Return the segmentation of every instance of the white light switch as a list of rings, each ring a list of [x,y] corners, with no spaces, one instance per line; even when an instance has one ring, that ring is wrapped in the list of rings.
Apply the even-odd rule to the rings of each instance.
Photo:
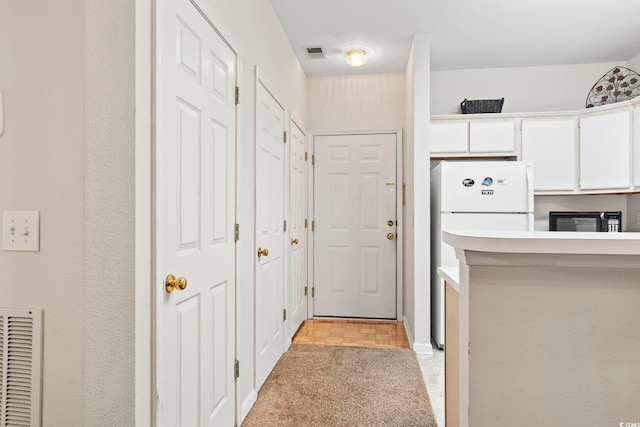
[[[39,252],[39,211],[3,211],[2,231],[3,247],[3,251],[28,251]]]

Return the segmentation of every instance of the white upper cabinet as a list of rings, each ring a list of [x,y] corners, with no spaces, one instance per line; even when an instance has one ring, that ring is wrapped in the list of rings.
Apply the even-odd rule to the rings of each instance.
[[[564,119],[560,120],[522,120],[522,161],[532,161],[534,165],[534,191],[572,191],[575,187],[576,167],[575,144],[575,119]]]
[[[492,153],[513,152],[515,149],[515,121],[478,121],[476,122],[470,122],[470,137],[469,150],[473,153]]]
[[[629,109],[626,108],[622,111],[611,112],[600,115],[585,117],[580,120],[580,190],[602,190],[629,189],[630,185],[630,118]]]
[[[640,190],[640,107],[636,107],[634,110],[634,159],[634,184],[636,187],[636,191]]]
[[[467,152],[468,146],[468,122],[457,122],[431,123],[430,128],[430,153],[463,153]]]

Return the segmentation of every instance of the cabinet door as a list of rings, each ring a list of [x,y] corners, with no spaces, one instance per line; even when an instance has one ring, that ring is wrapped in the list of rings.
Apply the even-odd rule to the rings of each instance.
[[[640,187],[640,107],[636,107],[634,111],[634,159],[634,184],[636,187]]]
[[[482,153],[483,152],[513,152],[515,149],[515,125],[513,121],[507,122],[470,122],[470,152]]]
[[[465,122],[441,123],[436,123],[432,122],[430,125],[430,153],[463,153],[467,152],[468,144],[468,122],[464,121]]]
[[[522,121],[522,160],[534,162],[534,191],[560,190],[574,190],[575,186],[576,157],[575,146],[575,119],[540,121]]]
[[[612,113],[584,118],[580,122],[580,190],[628,189],[630,185],[630,163],[629,159],[630,149],[630,115],[627,109],[626,111]]]

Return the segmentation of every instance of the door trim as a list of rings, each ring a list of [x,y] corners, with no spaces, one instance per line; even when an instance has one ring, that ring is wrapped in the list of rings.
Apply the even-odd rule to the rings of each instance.
[[[370,135],[381,134],[396,134],[396,205],[397,223],[396,258],[396,321],[401,322],[404,316],[403,309],[403,239],[404,229],[402,221],[403,215],[403,149],[403,138],[401,128],[391,129],[356,130],[344,131],[309,131],[308,149],[311,157],[315,154],[314,136]],[[313,279],[314,263],[314,231],[308,231],[308,259],[307,280],[310,291],[307,296],[308,305],[307,318],[314,318],[312,291],[315,286]],[[314,181],[313,164],[308,169],[308,202],[309,230],[314,219],[314,208],[313,204],[314,196]]]

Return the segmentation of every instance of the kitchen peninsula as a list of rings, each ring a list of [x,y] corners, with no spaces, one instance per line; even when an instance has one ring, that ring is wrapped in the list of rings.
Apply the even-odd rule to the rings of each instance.
[[[447,283],[446,320],[445,363],[447,427],[550,426],[615,426],[628,422],[640,422],[640,259],[640,233],[480,232],[443,232],[443,241],[455,248],[460,265],[459,271],[440,271]]]

